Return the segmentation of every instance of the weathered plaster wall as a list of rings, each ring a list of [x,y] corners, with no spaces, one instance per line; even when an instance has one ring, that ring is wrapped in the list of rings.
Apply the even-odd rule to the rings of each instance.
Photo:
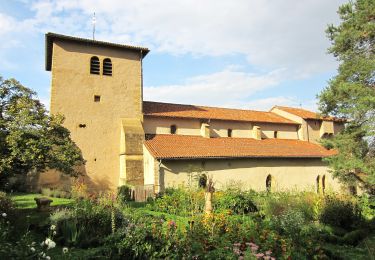
[[[142,109],[141,71],[140,54],[136,52],[103,47],[99,47],[56,40],[53,45],[52,68],[51,109],[52,114],[63,114],[66,119],[64,124],[71,132],[72,138],[81,149],[86,163],[84,170],[89,185],[94,189],[114,189],[119,185],[120,165],[120,150],[121,118],[131,118],[142,119]],[[111,58],[113,69],[113,76],[94,75],[90,73],[90,60],[91,56],[97,56],[101,62],[101,71],[103,58]],[[94,95],[101,95],[101,102],[94,102]],[[85,128],[80,128],[78,124],[86,124]]]
[[[146,134],[170,134],[170,125],[177,125],[177,134],[182,135],[200,135],[201,124],[199,120],[191,119],[166,118],[158,117],[149,117],[145,116],[143,126]]]
[[[274,138],[274,131],[278,131],[278,138],[291,139],[298,139],[297,129],[297,125],[260,123],[242,122],[232,121],[210,120],[211,121],[206,123],[209,125],[210,133],[210,137],[227,137],[228,129],[232,129],[232,137],[249,138],[253,138],[252,127],[256,125],[261,127],[262,134],[262,138]],[[146,133],[149,134],[170,134],[170,125],[177,125],[177,134],[184,135],[201,135],[201,121],[197,119],[182,119],[174,118],[152,117],[145,116],[143,125]]]
[[[238,186],[244,189],[253,189],[259,191],[266,190],[266,179],[269,174],[273,177],[273,185],[272,190],[304,190],[309,189],[316,190],[316,179],[319,174],[321,176],[326,175],[325,180],[326,190],[340,190],[340,186],[336,180],[333,180],[326,164],[319,159],[278,159],[273,158],[269,159],[226,159],[196,160],[185,160],[163,161],[160,171],[160,176],[162,189],[168,187],[175,187],[179,185],[187,185],[188,181],[187,167],[190,165],[197,167],[202,167],[203,171],[212,176],[217,188],[222,189],[233,183]]]
[[[308,140],[306,124],[306,121],[300,117],[287,112],[277,108],[278,107],[275,107],[271,109],[271,112],[275,113],[281,116],[293,121],[301,124],[301,127],[297,129],[298,139],[307,141]]]
[[[143,146],[144,156],[144,184],[146,185],[155,184],[155,174],[157,174],[157,172],[155,170],[155,164],[156,160],[154,158],[150,153],[145,146]]]

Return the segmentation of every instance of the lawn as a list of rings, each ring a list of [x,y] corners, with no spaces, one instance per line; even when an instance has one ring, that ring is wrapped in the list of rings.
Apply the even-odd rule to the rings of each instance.
[[[33,193],[26,194],[22,193],[17,194],[16,192],[15,194],[11,195],[12,200],[15,202],[17,208],[20,209],[31,209],[36,208],[36,203],[34,199],[34,198],[45,197],[46,197],[41,194]],[[47,197],[49,198],[54,201],[51,204],[51,206],[67,206],[71,205],[74,201],[73,199],[59,198],[55,198]]]

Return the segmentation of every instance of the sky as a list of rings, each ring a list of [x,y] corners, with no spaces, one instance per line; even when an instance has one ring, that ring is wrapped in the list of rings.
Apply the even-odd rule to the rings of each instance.
[[[0,75],[4,78],[16,78],[24,85],[36,91],[43,103],[49,108],[51,72],[45,71],[45,50],[44,35],[48,32],[52,32],[85,38],[92,38],[92,15],[96,13],[96,28],[95,39],[100,40],[146,47],[152,51],[145,57],[143,64],[144,82],[144,99],[153,101],[238,108],[245,109],[268,110],[275,105],[293,106],[316,110],[317,94],[327,86],[327,81],[337,73],[338,63],[332,55],[327,53],[330,43],[325,34],[326,25],[339,23],[337,12],[339,6],[346,2],[341,0],[201,0],[71,0],[0,0]]]

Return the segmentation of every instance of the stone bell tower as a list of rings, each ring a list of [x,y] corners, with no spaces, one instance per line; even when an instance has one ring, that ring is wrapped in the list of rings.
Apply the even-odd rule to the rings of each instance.
[[[70,130],[72,138],[81,150],[86,163],[82,172],[86,177],[89,186],[95,190],[115,189],[120,184],[143,184],[143,160],[142,145],[144,138],[142,104],[142,59],[150,52],[147,48],[124,45],[74,37],[51,33],[46,33],[46,70],[52,72],[51,95],[51,114],[62,114],[65,118],[64,126]]]

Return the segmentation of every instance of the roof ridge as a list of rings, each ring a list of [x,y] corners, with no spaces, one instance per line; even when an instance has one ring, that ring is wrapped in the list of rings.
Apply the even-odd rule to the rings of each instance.
[[[267,113],[275,115],[279,117],[283,117],[279,115],[270,111],[266,111],[249,109],[231,108],[226,107],[210,106],[206,106],[190,104],[171,103],[167,102],[149,101],[142,101],[144,102],[155,103],[171,105],[188,106],[192,106],[200,108],[210,108],[225,109],[230,110],[247,111],[256,112]]]
[[[148,51],[150,50],[146,47],[144,47],[136,45],[127,44],[112,42],[100,40],[86,38],[75,36],[68,35],[50,32],[46,32],[48,33],[45,35],[57,37],[74,40],[89,41],[93,43],[103,44],[114,45],[114,46],[116,45],[120,47],[125,47],[134,48],[142,50]]]
[[[318,114],[318,112],[310,110],[305,108],[301,108],[289,106],[283,106],[275,105],[273,108],[284,108],[295,109],[302,110]],[[272,107],[271,109],[272,110]]]

